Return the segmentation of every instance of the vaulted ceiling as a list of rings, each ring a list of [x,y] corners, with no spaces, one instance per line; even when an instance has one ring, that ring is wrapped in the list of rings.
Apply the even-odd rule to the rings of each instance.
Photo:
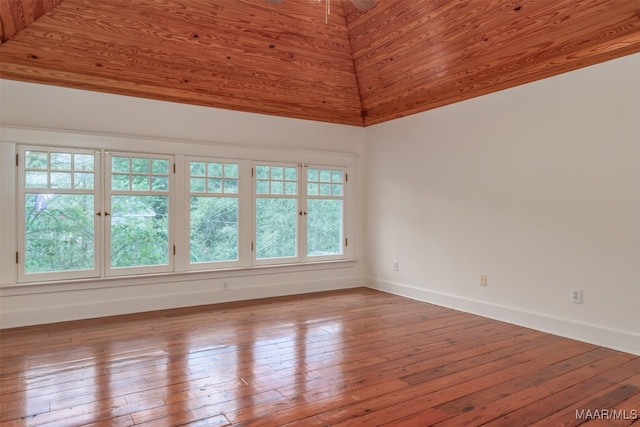
[[[325,0],[284,0],[280,3],[261,0],[0,0],[0,77],[10,79],[215,107],[359,126],[379,123],[640,51],[640,0],[378,0],[374,8],[361,12],[348,0],[330,0],[330,15]]]

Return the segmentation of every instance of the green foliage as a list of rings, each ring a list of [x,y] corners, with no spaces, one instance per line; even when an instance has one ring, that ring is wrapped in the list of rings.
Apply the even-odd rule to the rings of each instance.
[[[238,199],[234,197],[191,197],[190,226],[190,263],[229,261],[238,260]]]
[[[167,265],[169,253],[168,242],[168,196],[126,196],[112,196],[111,227],[111,266],[115,268],[141,266]]]
[[[48,194],[25,194],[25,273],[36,273],[77,270],[89,270],[94,268],[94,195]]]
[[[308,199],[307,241],[307,255],[312,256],[342,254],[342,200],[332,199]]]
[[[297,199],[293,198],[256,198],[256,259],[288,257],[295,257],[297,253]]]

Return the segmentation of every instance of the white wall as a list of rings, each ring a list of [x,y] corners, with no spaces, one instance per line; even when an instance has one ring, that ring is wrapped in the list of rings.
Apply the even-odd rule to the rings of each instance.
[[[394,121],[366,128],[366,281],[372,287],[640,354],[640,53],[609,62]],[[569,303],[570,287],[583,290],[583,305]],[[480,287],[480,274],[488,275],[488,287]],[[393,260],[399,260],[399,271],[393,271]]]
[[[163,276],[21,285],[16,283],[15,253],[17,249],[15,224],[15,143],[51,144],[122,149],[185,154],[237,156],[258,160],[316,161],[321,165],[325,159],[341,159],[355,167],[353,207],[358,218],[362,216],[362,200],[358,176],[363,173],[364,130],[360,128],[193,106],[4,80],[0,80],[0,250],[0,328],[175,307],[351,287],[362,285],[363,269],[361,245],[362,220],[349,224],[350,250],[355,261],[327,265],[276,267],[214,272],[185,273]]]

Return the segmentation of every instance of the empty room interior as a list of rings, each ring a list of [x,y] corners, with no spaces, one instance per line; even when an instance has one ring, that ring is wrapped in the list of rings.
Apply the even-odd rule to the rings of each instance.
[[[0,426],[574,426],[640,426],[640,0],[7,0],[0,5]]]

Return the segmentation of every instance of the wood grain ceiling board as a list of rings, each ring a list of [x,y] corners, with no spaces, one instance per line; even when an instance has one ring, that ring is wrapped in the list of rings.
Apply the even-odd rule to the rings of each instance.
[[[331,14],[325,24],[325,6],[314,0],[289,1],[279,5],[253,0],[65,0],[49,14],[42,17],[0,47],[0,77],[215,107],[282,116],[362,126],[362,112],[343,10],[339,1],[332,4]]]
[[[0,77],[5,78],[244,111],[359,126],[371,125],[500,90],[640,51],[640,0],[377,0],[376,6],[365,12],[357,10],[349,0],[331,0],[331,14],[325,24],[325,4],[316,0],[284,0],[278,4],[257,0],[0,0],[3,43],[0,47]]]
[[[44,14],[48,12],[58,5],[63,0],[0,0],[0,44],[3,44]]]
[[[346,16],[362,102],[365,126],[375,124],[500,90],[640,51],[640,0],[475,0],[461,1],[433,0],[409,2],[386,0],[364,14],[348,7]]]

